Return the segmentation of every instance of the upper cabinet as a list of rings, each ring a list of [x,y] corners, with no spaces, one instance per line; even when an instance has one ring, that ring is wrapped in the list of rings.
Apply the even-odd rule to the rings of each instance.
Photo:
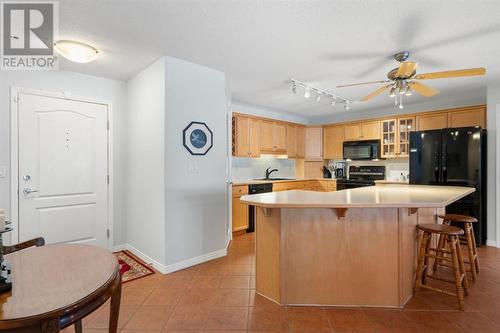
[[[380,121],[363,121],[361,122],[351,123],[344,125],[344,135],[345,141],[370,140],[378,140],[380,137]]]
[[[322,143],[322,127],[306,127],[306,145],[305,160],[312,161],[323,160]]]
[[[290,158],[304,159],[308,161],[321,161],[325,159],[343,159],[343,141],[376,140],[381,140],[381,158],[407,157],[409,152],[409,132],[447,128],[479,126],[486,129],[486,105],[468,107],[430,112],[411,114],[384,119],[358,121],[348,123],[306,127],[302,125],[276,120],[238,114],[233,114],[233,133],[232,137],[233,149],[233,156],[242,157],[259,157],[263,154],[286,155]]]
[[[478,108],[465,109],[465,110],[450,112],[448,114],[448,127],[452,128],[461,127],[468,127],[479,126],[485,129],[486,125],[486,113],[484,107],[476,107]]]
[[[297,148],[298,144],[297,135],[297,125],[294,125],[288,124],[286,129],[287,133],[287,154],[288,158],[296,158],[297,156]]]
[[[416,116],[417,128],[419,131],[428,130],[440,129],[448,127],[448,116],[446,112],[435,112]]]
[[[325,126],[323,129],[323,159],[343,159],[343,145],[345,132],[344,125],[332,125],[330,126]]]
[[[385,158],[408,157],[409,141],[409,133],[415,130],[415,117],[404,117],[381,120],[381,145],[382,149],[381,153],[381,157]]]
[[[296,157],[300,159],[304,159],[305,158],[306,144],[305,135],[306,127],[302,125],[298,125],[297,128],[297,140]]]
[[[280,154],[286,154],[287,148],[287,125],[283,123],[274,121],[264,120],[260,120],[261,140],[261,153]]]
[[[234,156],[241,157],[260,157],[260,124],[259,120],[238,115],[233,117],[233,140]]]

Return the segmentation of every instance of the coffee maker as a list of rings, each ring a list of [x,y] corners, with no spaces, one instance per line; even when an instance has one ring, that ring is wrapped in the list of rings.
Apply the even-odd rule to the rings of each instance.
[[[346,169],[346,162],[344,161],[336,161],[334,164],[334,175],[336,179],[343,179],[347,178]]]

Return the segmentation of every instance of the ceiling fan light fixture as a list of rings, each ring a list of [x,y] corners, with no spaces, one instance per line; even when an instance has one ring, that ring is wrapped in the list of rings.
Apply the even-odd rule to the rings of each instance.
[[[98,49],[92,46],[85,43],[76,41],[68,40],[61,40],[54,42],[54,47],[57,52],[65,58],[71,61],[78,63],[86,63],[94,61],[98,57],[99,53]]]
[[[396,95],[396,89],[397,88],[393,87],[390,89],[389,96],[389,97],[394,98]]]

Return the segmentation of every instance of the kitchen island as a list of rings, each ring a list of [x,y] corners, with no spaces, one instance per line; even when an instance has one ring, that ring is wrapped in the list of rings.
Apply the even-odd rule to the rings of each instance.
[[[416,229],[417,224],[437,222],[437,215],[443,213],[447,205],[473,192],[473,188],[459,187],[411,185],[389,185],[365,187],[334,192],[315,192],[295,190],[242,196],[241,203],[256,206],[256,292],[282,305],[380,306],[389,307],[402,307],[412,296],[414,272],[416,261],[418,237]]]

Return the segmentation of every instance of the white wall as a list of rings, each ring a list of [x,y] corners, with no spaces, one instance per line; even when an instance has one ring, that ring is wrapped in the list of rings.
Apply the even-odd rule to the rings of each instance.
[[[467,106],[474,105],[485,104],[486,100],[486,88],[483,88],[462,93],[460,98],[437,100],[430,99],[426,102],[410,104],[406,104],[403,110],[391,106],[383,108],[378,108],[356,111],[356,105],[354,104],[349,111],[334,113],[330,115],[310,118],[309,120],[311,124],[322,124],[372,118],[397,115],[401,115],[427,111],[432,111]],[[381,96],[377,98],[389,98],[386,96]],[[406,98],[411,100],[411,97]]]
[[[174,267],[180,263],[216,255],[224,254],[230,237],[227,232],[229,228],[228,209],[228,193],[227,188],[229,161],[227,135],[229,130],[227,124],[228,112],[226,94],[226,78],[224,73],[178,59],[166,57],[166,97],[165,102],[166,118],[166,264],[170,267]],[[192,121],[205,122],[213,133],[213,148],[204,156],[193,156],[182,146],[182,131]],[[190,172],[193,167],[198,171]]]
[[[263,117],[280,120],[304,124],[309,124],[309,118],[304,116],[288,114],[270,109],[261,106],[257,106],[243,103],[238,101],[233,100],[231,106],[232,112],[245,114]]]
[[[500,164],[498,160],[500,156],[498,149],[500,149],[500,136],[497,135],[497,129],[500,128],[500,118],[496,114],[500,109],[500,83],[491,85],[487,87],[487,109],[488,147],[488,163],[487,167],[488,197],[487,205],[488,215],[487,213],[488,224],[487,228],[488,234],[487,238],[490,245],[495,245],[500,247],[500,220],[499,216],[500,212],[497,208],[499,203],[500,196],[496,194],[500,191],[500,177],[497,177],[497,173],[500,172]]]
[[[165,119],[165,58],[161,58],[128,81],[128,121],[127,132],[128,138],[127,161],[127,203],[126,207],[127,233],[127,242],[137,250],[151,258],[159,265],[164,265],[165,260]]]
[[[124,209],[125,205],[126,179],[125,171],[126,141],[126,105],[125,100],[126,86],[123,82],[64,71],[1,71],[0,78],[0,165],[7,168],[6,178],[0,178],[0,207],[5,208],[10,216],[10,86],[58,92],[63,90],[79,96],[113,101],[114,111],[114,204],[114,243],[118,244],[124,242],[126,238],[126,232],[125,221],[126,217]]]
[[[269,167],[280,170],[273,173],[271,177],[292,178],[296,178],[295,165],[295,159],[281,159],[265,156],[266,157],[254,158],[232,158],[232,181],[242,181],[265,177],[265,170]]]

